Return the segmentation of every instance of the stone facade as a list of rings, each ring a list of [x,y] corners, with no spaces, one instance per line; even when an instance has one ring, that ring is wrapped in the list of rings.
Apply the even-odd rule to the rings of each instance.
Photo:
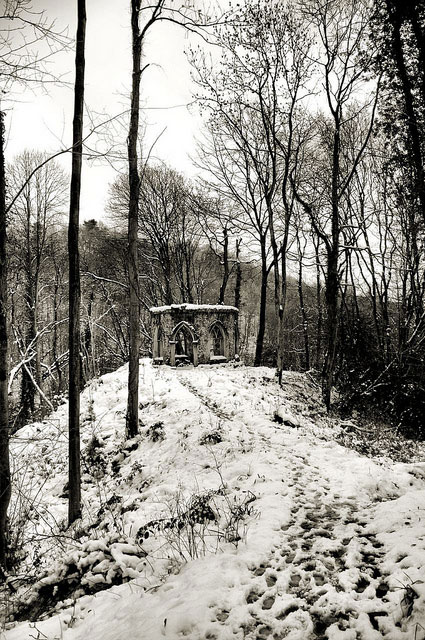
[[[153,359],[155,363],[165,363],[173,366],[177,364],[190,362],[194,365],[228,361],[234,359],[238,351],[238,308],[221,305],[204,305],[180,304],[161,307],[154,307],[150,309],[152,325],[153,350]]]

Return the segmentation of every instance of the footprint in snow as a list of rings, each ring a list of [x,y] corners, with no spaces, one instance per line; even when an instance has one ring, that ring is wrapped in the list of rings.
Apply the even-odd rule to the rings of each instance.
[[[247,597],[246,598],[246,602],[249,604],[254,604],[260,598],[262,594],[258,594],[258,593],[254,591],[250,591]]]
[[[219,622],[224,623],[228,618],[230,614],[231,613],[227,610],[224,609],[220,610],[216,613],[216,618]]]
[[[266,578],[266,583],[268,588],[270,588],[274,586],[276,584],[277,580],[276,576],[269,574]]]
[[[268,610],[271,609],[275,601],[275,597],[273,596],[266,596],[268,597],[264,598],[262,605],[262,609],[264,610]]]

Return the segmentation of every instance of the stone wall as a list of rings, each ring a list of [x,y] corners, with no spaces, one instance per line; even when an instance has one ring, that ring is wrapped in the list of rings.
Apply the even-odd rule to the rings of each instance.
[[[206,363],[232,360],[237,352],[238,320],[238,310],[234,307],[218,305],[201,305],[183,304],[152,308],[151,312],[154,361],[167,363],[173,366],[179,362],[191,361],[195,366],[199,363]]]

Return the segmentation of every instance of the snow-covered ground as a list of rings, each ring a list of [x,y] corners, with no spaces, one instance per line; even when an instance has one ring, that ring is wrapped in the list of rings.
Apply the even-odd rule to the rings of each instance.
[[[141,365],[140,437],[125,441],[126,367],[92,382],[82,395],[83,485],[83,517],[70,531],[66,529],[67,406],[63,405],[46,421],[23,428],[12,440],[15,492],[11,516],[20,537],[13,541],[23,559],[1,592],[3,640],[74,640],[251,639],[424,640],[425,634],[425,459],[420,446],[412,463],[393,462],[388,458],[365,457],[337,443],[338,423],[325,415],[316,386],[303,374],[286,373],[280,389],[270,369],[225,366],[173,369],[166,367],[155,368],[145,359]]]

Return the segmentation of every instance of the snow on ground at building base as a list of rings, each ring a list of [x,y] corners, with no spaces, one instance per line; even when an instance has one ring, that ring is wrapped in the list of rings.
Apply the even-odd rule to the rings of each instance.
[[[421,455],[409,464],[365,457],[334,442],[338,424],[325,415],[316,386],[304,375],[287,372],[279,389],[271,369],[224,366],[173,369],[166,367],[155,368],[143,359],[140,374],[141,435],[129,442],[124,439],[127,367],[92,382],[82,394],[83,488],[83,519],[73,527],[80,540],[74,543],[65,527],[66,512],[67,404],[60,407],[47,421],[21,429],[11,442],[22,510],[27,517],[22,545],[27,558],[19,567],[18,575],[9,576],[29,610],[20,608],[20,623],[5,623],[4,640],[48,639],[81,640],[161,640],[165,638],[215,639],[270,638],[349,640],[423,640],[425,633],[425,464]],[[15,596],[3,592],[4,616],[11,615]]]

